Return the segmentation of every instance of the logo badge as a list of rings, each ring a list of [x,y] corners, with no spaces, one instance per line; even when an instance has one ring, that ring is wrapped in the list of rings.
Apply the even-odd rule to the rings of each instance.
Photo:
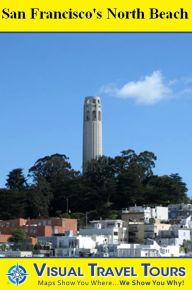
[[[18,286],[23,283],[24,283],[24,282],[29,274],[27,272],[25,268],[18,264],[16,265],[15,265],[11,267],[6,275],[7,275],[10,282]]]

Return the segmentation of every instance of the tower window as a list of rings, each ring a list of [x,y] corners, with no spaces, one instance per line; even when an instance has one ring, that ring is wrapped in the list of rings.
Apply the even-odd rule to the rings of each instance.
[[[88,110],[86,116],[86,121],[89,121],[90,119],[90,112]]]
[[[96,111],[94,111],[96,110],[92,111],[92,119],[93,121],[96,120]]]
[[[101,121],[101,111],[99,111],[98,114],[98,120]]]

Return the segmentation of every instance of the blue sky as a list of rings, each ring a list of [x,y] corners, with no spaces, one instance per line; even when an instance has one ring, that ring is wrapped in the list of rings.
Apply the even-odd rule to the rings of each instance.
[[[153,151],[157,156],[155,173],[160,175],[178,173],[182,176],[189,189],[189,196],[192,196],[192,164],[191,160],[192,144],[191,126],[192,122],[192,34],[122,33],[91,33],[87,34],[59,33],[51,34],[15,33],[5,34],[1,33],[0,38],[0,130],[1,134],[0,173],[0,186],[4,186],[7,173],[14,168],[23,168],[25,173],[35,162],[39,158],[56,153],[62,153],[69,156],[73,168],[80,170],[82,161],[82,121],[83,103],[86,96],[97,95],[101,97],[103,112],[103,153],[108,156],[118,155],[122,150],[133,149],[138,153],[145,150]]]

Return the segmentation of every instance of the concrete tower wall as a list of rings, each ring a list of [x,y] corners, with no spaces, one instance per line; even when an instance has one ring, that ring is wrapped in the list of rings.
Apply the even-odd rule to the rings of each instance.
[[[85,98],[84,109],[84,120],[83,125],[84,123],[83,132],[83,172],[85,169],[85,164],[86,162],[96,158],[99,156],[102,156],[102,111],[100,99],[99,97],[87,97]]]

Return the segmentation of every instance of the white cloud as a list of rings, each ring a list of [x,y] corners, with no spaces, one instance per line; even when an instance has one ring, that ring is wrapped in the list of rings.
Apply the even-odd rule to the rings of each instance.
[[[170,84],[165,84],[162,74],[160,71],[154,71],[151,75],[147,76],[145,76],[142,80],[129,82],[120,88],[111,85],[102,88],[102,92],[113,95],[114,96],[126,99],[134,99],[137,104],[144,104],[151,105],[157,103],[162,100],[165,99],[170,98],[172,95],[172,89],[170,88]]]

